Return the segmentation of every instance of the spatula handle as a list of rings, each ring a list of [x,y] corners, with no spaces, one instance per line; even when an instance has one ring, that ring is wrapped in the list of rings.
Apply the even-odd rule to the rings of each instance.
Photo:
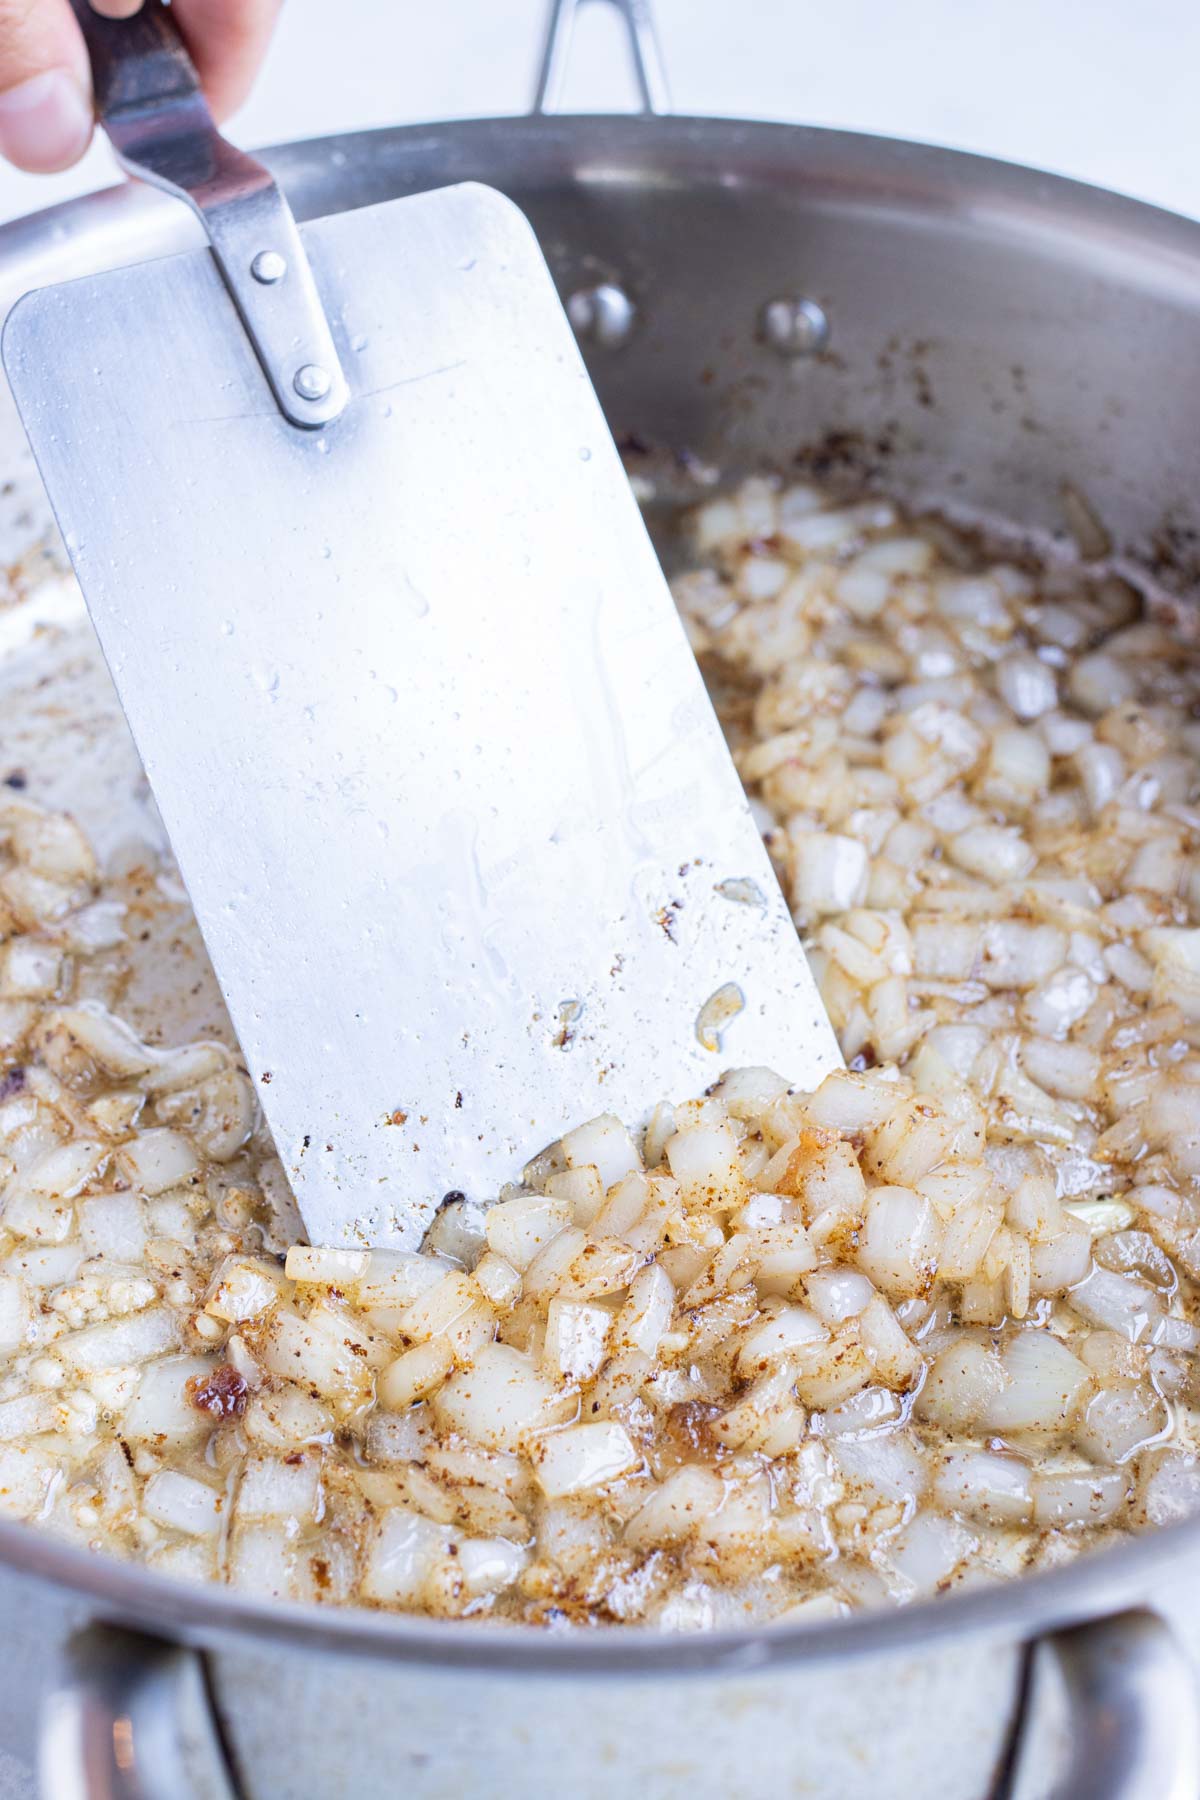
[[[91,64],[97,117],[107,127],[110,116],[125,108],[155,106],[199,94],[199,79],[186,47],[168,8],[158,3],[146,4],[129,19],[112,19],[95,12],[87,0],[72,0],[74,12],[82,31]]]
[[[216,128],[189,54],[168,8],[158,0],[148,0],[135,15],[120,20],[101,16],[84,0],[71,0],[91,58],[98,116],[127,174],[161,187],[191,205],[204,223],[218,266],[282,413],[294,425],[310,429],[328,424],[344,410],[349,393],[337,351],[292,210],[266,167],[228,142]]]

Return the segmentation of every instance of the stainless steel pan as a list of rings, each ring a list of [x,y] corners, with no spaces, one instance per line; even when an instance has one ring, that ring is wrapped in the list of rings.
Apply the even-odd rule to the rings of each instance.
[[[665,88],[640,0],[612,0],[629,24],[642,111],[631,118],[556,117],[543,109],[559,87],[575,0],[559,0],[533,116],[372,132],[284,146],[267,156],[302,219],[462,179],[484,179],[508,192],[531,216],[583,337],[611,423],[630,445],[735,467],[791,464],[1016,521],[1050,543],[1064,532],[1063,485],[1086,498],[1125,555],[1186,598],[1200,569],[1200,226],[1126,199],[1020,168],[897,141],[802,128],[663,116]],[[306,1800],[375,1794],[604,1797],[635,1787],[651,1800],[759,1795],[904,1796],[1193,1800],[1200,1788],[1195,1660],[1200,1650],[1200,1526],[1182,1525],[1047,1576],[834,1626],[665,1639],[634,1631],[563,1637],[256,1603],[219,1589],[194,1589],[64,1547],[19,1526],[0,1526],[0,1602],[9,1657],[0,1691],[0,1795],[29,1793],[38,1735],[45,1792],[60,1800],[97,1796]],[[0,306],[40,283],[196,243],[196,227],[181,209],[151,192],[119,189],[54,209],[0,230]],[[0,420],[10,522],[32,542],[40,514],[13,420]]]

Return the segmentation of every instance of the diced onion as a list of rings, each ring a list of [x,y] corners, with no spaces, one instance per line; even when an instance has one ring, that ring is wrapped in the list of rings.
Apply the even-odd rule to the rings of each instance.
[[[1015,1458],[985,1451],[960,1451],[944,1455],[935,1477],[934,1490],[939,1501],[950,1510],[983,1523],[1020,1524],[1032,1518],[1033,1501],[1030,1468]]]
[[[616,1421],[583,1424],[550,1434],[540,1440],[534,1452],[535,1475],[542,1491],[553,1499],[596,1488],[616,1479],[636,1467],[640,1459],[626,1431]]]
[[[445,1425],[494,1450],[516,1450],[534,1433],[570,1417],[577,1407],[576,1396],[569,1389],[565,1391],[540,1373],[529,1358],[506,1344],[494,1343],[482,1349],[470,1370],[454,1374],[436,1393],[433,1404],[436,1414]]]

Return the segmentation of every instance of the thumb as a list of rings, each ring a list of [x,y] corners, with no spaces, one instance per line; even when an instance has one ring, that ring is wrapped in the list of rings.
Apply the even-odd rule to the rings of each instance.
[[[93,124],[89,65],[83,41],[67,0],[0,0],[0,155],[28,172],[53,172],[69,167],[84,153],[91,139]]]

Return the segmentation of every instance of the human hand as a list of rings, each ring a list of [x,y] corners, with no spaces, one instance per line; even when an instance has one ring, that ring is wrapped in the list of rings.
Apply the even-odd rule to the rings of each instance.
[[[28,172],[53,172],[72,166],[88,148],[93,128],[90,70],[82,36],[68,0],[0,0],[0,156]],[[248,94],[269,39],[282,0],[174,0],[172,12],[186,41],[210,103],[218,120],[233,111]],[[128,17],[139,10],[143,0],[92,0],[96,11],[112,18]]]

